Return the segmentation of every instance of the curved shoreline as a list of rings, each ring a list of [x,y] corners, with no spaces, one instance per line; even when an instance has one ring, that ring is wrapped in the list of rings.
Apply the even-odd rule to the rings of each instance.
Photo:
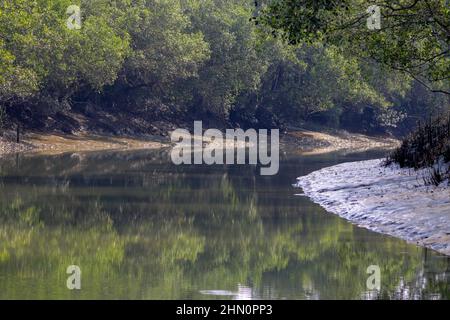
[[[415,171],[411,169],[402,169],[394,165],[386,167],[382,166],[382,159],[345,163],[319,170],[298,178],[296,186],[303,189],[304,194],[323,207],[328,211],[338,215],[361,227],[400,238],[418,245],[430,248],[446,255],[450,255],[450,188],[447,181],[437,187],[426,185],[423,179],[428,173],[427,169]]]
[[[342,130],[331,133],[307,130],[303,129],[297,129],[293,131],[288,131],[286,135],[281,139],[281,143],[294,148],[293,152],[298,152],[304,155],[314,155],[321,154],[343,150],[362,151],[379,148],[386,149],[391,149],[399,146],[400,142],[396,139],[391,137],[384,137],[370,136],[362,134],[346,132]]]

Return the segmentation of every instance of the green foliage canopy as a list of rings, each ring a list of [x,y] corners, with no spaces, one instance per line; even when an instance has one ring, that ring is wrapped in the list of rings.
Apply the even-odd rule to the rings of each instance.
[[[270,26],[273,30],[273,35],[280,35],[292,44],[299,43],[310,43],[318,40],[335,45],[347,54],[354,54],[360,57],[373,59],[394,69],[405,72],[435,91],[449,93],[450,69],[450,7],[445,0],[372,0],[368,1],[358,0],[331,1],[319,0],[282,0],[272,1],[262,1],[262,7],[259,14],[255,19],[259,23]],[[367,27],[367,20],[371,14],[367,9],[372,5],[376,5],[380,8],[381,16],[381,30],[372,30]]]

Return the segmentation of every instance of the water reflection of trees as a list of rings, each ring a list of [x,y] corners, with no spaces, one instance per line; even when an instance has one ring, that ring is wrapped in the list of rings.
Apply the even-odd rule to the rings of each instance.
[[[161,155],[144,152],[126,153],[69,155],[46,157],[15,159],[1,163],[0,228],[0,297],[71,298],[204,298],[199,290],[220,290],[236,291],[239,284],[250,287],[255,297],[289,298],[432,297],[435,292],[448,299],[448,259],[439,258],[395,239],[389,239],[355,228],[334,216],[321,214],[319,208],[305,199],[294,199],[267,192],[268,187],[254,176],[254,168],[210,168],[172,167]],[[381,266],[383,290],[378,296],[365,293],[366,267],[376,263]],[[70,263],[82,266],[83,288],[79,293],[65,289],[65,269]]]

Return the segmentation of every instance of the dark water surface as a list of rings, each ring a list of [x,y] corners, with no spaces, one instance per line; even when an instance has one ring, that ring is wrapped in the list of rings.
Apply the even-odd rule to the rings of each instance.
[[[304,197],[296,195],[302,191],[292,187],[296,177],[324,167],[342,162],[381,157],[377,152],[344,155],[339,153],[311,156],[283,154],[278,175],[270,177],[259,177],[259,169],[251,166],[175,166],[169,163],[168,153],[159,151],[135,151],[60,155],[56,156],[21,156],[0,159],[0,299],[221,299],[267,298],[272,299],[306,299],[417,298],[450,298],[450,264],[448,258],[396,239],[359,228],[334,215],[328,213]],[[381,292],[369,292],[366,287],[367,271],[369,265],[379,265],[381,272]],[[70,264],[81,267],[81,290],[68,290],[66,269]]]

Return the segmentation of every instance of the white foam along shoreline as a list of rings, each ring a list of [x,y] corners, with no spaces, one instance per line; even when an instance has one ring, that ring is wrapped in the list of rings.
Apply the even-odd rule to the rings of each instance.
[[[362,227],[378,232],[401,238],[413,243],[433,249],[446,255],[450,255],[450,188],[447,180],[438,186],[431,186],[426,184],[423,178],[430,173],[427,169],[417,170],[400,168],[395,165],[384,167],[382,159],[345,163],[315,171],[308,175],[297,178],[297,186],[303,189],[304,194],[323,207],[328,211],[336,214]]]

